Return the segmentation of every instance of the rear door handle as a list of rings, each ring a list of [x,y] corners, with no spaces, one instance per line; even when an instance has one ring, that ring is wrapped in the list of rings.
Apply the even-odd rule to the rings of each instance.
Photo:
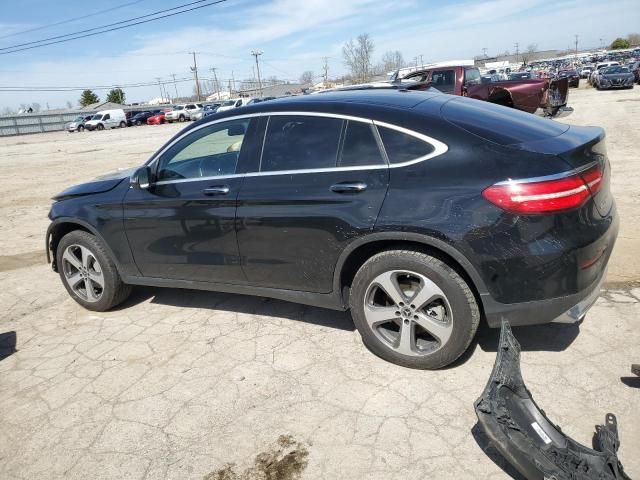
[[[221,186],[212,186],[204,189],[202,193],[207,196],[225,195],[229,193],[230,190],[228,186],[223,185]]]
[[[367,186],[364,182],[344,182],[335,184],[330,187],[331,191],[338,193],[358,193],[366,190]]]

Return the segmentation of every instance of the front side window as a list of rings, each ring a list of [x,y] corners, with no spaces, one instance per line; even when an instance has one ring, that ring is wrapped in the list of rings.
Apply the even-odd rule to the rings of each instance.
[[[451,70],[442,70],[433,72],[432,77],[432,85],[439,90],[444,93],[451,93],[454,91],[455,79],[455,72],[452,68]]]
[[[343,121],[340,119],[310,116],[285,115],[283,116],[270,116],[268,123],[261,161],[260,171],[276,171],[326,168],[336,167],[338,148]]]
[[[105,116],[104,114],[103,120],[105,120],[105,121],[110,119],[110,114],[106,114]]]
[[[435,149],[432,145],[412,135],[386,127],[379,126],[378,129],[390,163],[393,164],[398,164],[418,159],[432,153]]]
[[[167,150],[160,159],[157,175],[159,181],[218,176],[234,174],[242,145],[249,123],[249,118],[221,123],[213,124],[195,131],[183,138]]]
[[[346,129],[342,148],[338,163],[338,167],[377,165],[384,165],[385,162],[382,156],[376,140],[372,124],[354,121],[348,121]]]

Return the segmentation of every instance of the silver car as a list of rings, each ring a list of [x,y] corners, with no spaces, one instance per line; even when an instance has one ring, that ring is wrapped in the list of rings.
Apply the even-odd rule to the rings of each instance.
[[[74,120],[70,122],[65,125],[65,129],[69,132],[81,132],[85,130],[84,126],[85,122],[91,119],[92,115],[86,116],[77,116]]]

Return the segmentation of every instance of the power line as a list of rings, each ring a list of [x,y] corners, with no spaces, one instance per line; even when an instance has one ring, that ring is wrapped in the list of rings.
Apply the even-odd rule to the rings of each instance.
[[[132,23],[129,22],[139,19],[154,16],[166,12],[186,7],[211,0],[198,0],[193,2],[169,9],[163,10],[142,16],[106,25],[69,34],[49,38],[37,41],[14,45],[13,46],[0,48],[0,55],[4,55],[17,52],[70,41],[106,33],[162,19],[225,2],[228,0],[217,0],[201,5],[175,12],[153,18],[149,18]],[[101,30],[115,25],[120,25],[116,27]],[[127,23],[127,25],[122,25],[123,23]],[[71,38],[62,38],[64,37],[73,37]],[[93,32],[91,33],[84,33],[85,32]],[[83,33],[83,35],[77,35]]]
[[[129,6],[139,3],[146,0],[136,0],[130,2],[118,5],[113,7],[88,14],[61,21],[32,28],[29,29],[11,33],[1,36],[0,35],[0,39],[7,38],[45,29],[52,27],[70,23],[83,19],[107,13]]]

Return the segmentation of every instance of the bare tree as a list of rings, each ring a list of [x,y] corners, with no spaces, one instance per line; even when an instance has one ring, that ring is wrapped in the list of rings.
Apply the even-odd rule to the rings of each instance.
[[[522,63],[526,65],[527,64],[532,60],[534,56],[538,49],[538,48],[537,44],[529,44],[525,50],[521,55]]]
[[[67,109],[71,110],[72,108],[73,110],[73,105],[71,101],[67,101],[66,103]]]
[[[40,112],[41,108],[41,106],[39,103],[35,102],[34,101],[31,105],[31,107],[34,113],[36,113]]]
[[[343,45],[342,51],[344,63],[349,69],[353,78],[356,82],[366,82],[370,79],[371,73],[371,57],[374,50],[374,45],[369,35],[365,33],[358,36],[355,41],[351,39]]]
[[[405,62],[403,56],[401,52],[396,50],[397,51],[387,51],[382,57],[381,61],[376,70],[378,70],[379,73],[384,74],[395,71],[405,66]]]
[[[299,79],[301,84],[304,85],[309,85],[313,83],[314,78],[314,74],[312,71],[308,70],[303,72]]]
[[[631,33],[627,35],[627,40],[631,46],[636,46],[640,45],[640,33]]]

